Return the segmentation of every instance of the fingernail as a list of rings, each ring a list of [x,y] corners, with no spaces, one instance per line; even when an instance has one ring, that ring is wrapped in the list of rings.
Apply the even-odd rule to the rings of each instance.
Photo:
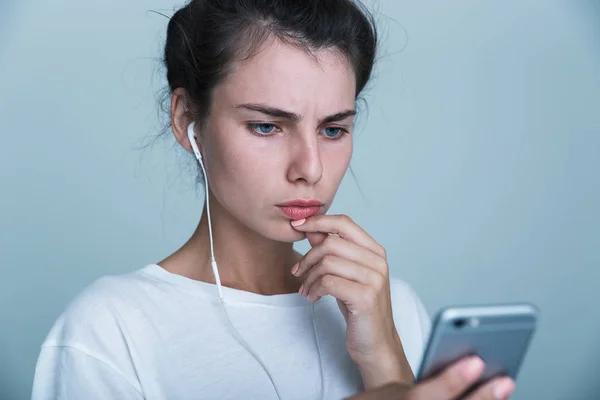
[[[299,294],[303,295],[303,285],[301,285],[299,289]]]
[[[291,221],[291,225],[295,227],[302,225],[306,220],[304,217],[303,219],[297,220],[293,220]]]
[[[293,267],[291,271],[292,274],[295,275],[296,275],[297,272],[299,268],[299,263],[296,263]]]
[[[512,379],[506,378],[508,379],[503,379],[499,381],[494,385],[493,390],[493,395],[495,399],[499,400],[503,400],[507,398],[515,389],[515,385]]]
[[[483,361],[479,357],[475,357],[465,362],[467,363],[460,369],[460,373],[463,377],[465,379],[470,382],[476,380],[483,371],[484,367]]]
[[[308,301],[312,303],[314,300],[314,299],[313,295],[309,295],[308,297]]]

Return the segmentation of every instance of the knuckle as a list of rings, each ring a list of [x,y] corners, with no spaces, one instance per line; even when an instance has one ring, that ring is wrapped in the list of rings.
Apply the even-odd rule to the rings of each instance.
[[[372,283],[375,288],[379,292],[385,287],[386,281],[385,277],[378,273],[372,273],[372,278],[371,276]]]
[[[337,236],[333,235],[329,235],[324,239],[323,244],[323,246],[328,249],[332,249],[334,247],[337,240]]]
[[[316,278],[326,275],[330,270],[330,263],[323,259],[313,267],[311,272],[309,273],[312,275]]]
[[[381,260],[378,264],[378,269],[381,271],[388,271],[388,265],[385,259],[381,259]]]
[[[307,280],[312,279],[310,280],[314,280],[323,275],[326,268],[322,263],[317,263],[311,270],[307,275]]]
[[[369,269],[365,268],[361,271],[362,277],[361,275],[360,280],[375,285],[376,283],[373,275]]]
[[[327,254],[322,257],[320,264],[327,268],[331,266],[333,263],[335,258],[336,257],[330,254]]]
[[[368,287],[364,289],[363,294],[363,300],[365,307],[370,308],[374,306],[376,298],[377,298],[377,293],[374,288]]]
[[[336,223],[337,224],[341,225],[346,224],[353,221],[351,219],[348,215],[344,214],[338,214],[334,216]]]
[[[333,276],[329,275],[326,275],[322,277],[320,281],[320,285],[323,289],[328,290],[332,289],[332,288],[334,284],[334,280]]]

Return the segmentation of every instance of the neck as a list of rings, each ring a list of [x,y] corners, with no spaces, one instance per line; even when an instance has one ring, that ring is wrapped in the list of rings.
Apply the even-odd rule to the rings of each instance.
[[[291,274],[291,267],[302,257],[293,250],[293,243],[275,241],[264,237],[249,229],[223,209],[210,193],[210,198],[214,251],[215,258],[217,262],[220,279],[223,286],[260,294],[269,295],[297,292],[301,282]],[[167,270],[190,278],[211,283],[216,283],[210,261],[210,240],[207,215],[205,207],[196,230],[186,244],[159,264]]]

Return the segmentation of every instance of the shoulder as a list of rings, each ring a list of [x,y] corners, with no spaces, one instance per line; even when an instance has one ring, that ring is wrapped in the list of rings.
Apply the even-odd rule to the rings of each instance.
[[[131,394],[128,398],[139,398],[140,389],[130,354],[127,321],[131,319],[140,297],[151,282],[139,271],[128,274],[102,277],[93,282],[73,299],[55,322],[41,347],[41,351],[37,362],[34,383],[34,398],[46,399],[48,393],[64,393],[59,398],[92,398],[88,393],[93,393],[94,399],[101,392],[105,398],[117,398],[105,391],[109,389]],[[94,382],[111,383],[97,386]]]
[[[42,347],[53,346],[73,346],[78,348],[89,346],[90,342],[110,339],[110,333],[118,335],[119,328],[132,310],[132,306],[146,282],[147,278],[139,271],[126,274],[107,276],[97,279],[82,291],[70,302],[54,324]]]
[[[390,285],[392,306],[394,321],[408,360],[414,373],[416,373],[421,360],[422,355],[430,330],[431,324],[429,315],[420,298],[409,284],[401,279],[390,276]]]

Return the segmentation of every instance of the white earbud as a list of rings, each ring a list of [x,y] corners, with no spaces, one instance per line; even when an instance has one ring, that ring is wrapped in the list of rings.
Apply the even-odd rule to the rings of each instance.
[[[188,138],[193,150],[202,170],[205,182],[206,207],[208,220],[211,257],[211,263],[215,279],[219,297],[223,302],[224,296],[218,270],[218,268],[214,254],[213,236],[212,229],[212,224],[210,210],[208,179],[206,171],[203,163],[203,159],[196,142],[194,128],[196,123],[192,121],[188,126],[187,131]]]
[[[202,156],[195,140],[195,131],[194,133],[195,122],[191,122],[188,127],[187,132],[188,138],[191,145],[194,153],[199,162],[202,163]]]

